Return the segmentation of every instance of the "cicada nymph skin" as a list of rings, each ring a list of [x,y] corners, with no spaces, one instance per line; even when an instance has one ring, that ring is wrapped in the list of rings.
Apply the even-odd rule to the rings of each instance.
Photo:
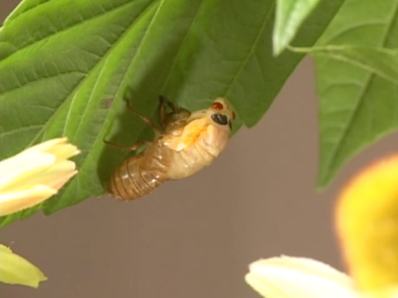
[[[163,129],[146,147],[142,153],[127,159],[120,165],[112,175],[109,188],[111,194],[124,200],[132,200],[146,195],[165,181],[181,179],[192,175],[211,164],[214,160],[224,149],[230,136],[232,122],[235,116],[225,99],[219,98],[213,102],[209,108],[197,111],[192,113],[184,109],[174,107],[174,111],[164,116],[160,115]]]

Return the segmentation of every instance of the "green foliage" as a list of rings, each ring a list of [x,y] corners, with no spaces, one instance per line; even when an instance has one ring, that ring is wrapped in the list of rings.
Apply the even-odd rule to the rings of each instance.
[[[27,146],[48,138],[66,136],[83,151],[77,159],[79,174],[59,195],[38,207],[0,219],[0,226],[30,215],[40,208],[47,214],[79,202],[89,197],[104,194],[106,182],[113,169],[127,154],[104,144],[104,138],[119,143],[132,144],[142,137],[144,127],[140,121],[126,111],[125,101],[130,100],[137,111],[147,115],[154,115],[160,94],[191,110],[205,107],[217,96],[226,96],[233,105],[242,123],[248,126],[254,125],[267,109],[289,75],[302,57],[292,53],[285,53],[276,59],[272,55],[272,32],[275,4],[273,0],[248,1],[232,0],[172,0],[168,1],[142,0],[82,0],[78,1],[60,0],[24,0],[8,19],[0,32],[0,159],[11,155]],[[317,14],[307,21],[296,40],[300,45],[313,45],[341,4],[342,0],[331,4],[324,1]]]
[[[319,56],[315,48],[318,82],[318,91],[320,98],[320,143],[321,154],[319,184],[323,186],[328,183],[341,165],[366,145],[370,144],[398,128],[398,102],[396,96],[398,91],[397,82],[397,53],[394,49],[398,47],[398,0],[373,1],[369,0],[347,0],[318,44],[321,48],[327,46],[328,51]]]
[[[316,47],[306,48],[290,47],[294,52],[303,53],[310,53],[316,57],[318,93],[320,97],[320,147],[321,155],[320,162],[319,185],[324,186],[329,183],[341,165],[367,145],[396,130],[398,126],[397,110],[398,106],[396,98],[398,78],[398,0],[388,0],[379,2],[370,0],[346,0],[333,21],[324,34]],[[280,1],[285,7],[277,12],[284,15],[280,18],[292,23],[290,31],[285,23],[284,30],[276,30],[275,34],[282,35],[274,39],[274,48],[281,49],[287,45],[292,34],[299,24],[288,18],[292,15],[299,15],[303,18],[303,10],[297,7],[299,2]],[[281,40],[287,41],[282,44]]]
[[[295,48],[289,47],[294,51],[300,53],[310,53],[318,57],[326,57],[326,59],[332,59],[356,66],[370,72],[374,73],[374,75],[389,81],[394,84],[398,84],[398,49],[376,48],[356,46],[347,46],[345,45],[341,46],[329,45],[324,47],[302,48]]]
[[[276,18],[275,23],[273,35],[273,45],[274,53],[278,55],[287,47],[292,40],[296,34],[300,26],[316,6],[319,2],[319,0],[277,0]]]
[[[11,284],[25,285],[26,286],[37,288],[40,282],[44,281],[47,279],[44,275],[40,270],[25,259],[13,253],[9,248],[5,246],[0,244],[0,282]]]

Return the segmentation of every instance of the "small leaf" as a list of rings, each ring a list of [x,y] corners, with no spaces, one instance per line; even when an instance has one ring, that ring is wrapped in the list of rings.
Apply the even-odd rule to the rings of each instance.
[[[398,49],[376,48],[359,46],[339,45],[328,45],[323,47],[303,48],[294,48],[290,47],[294,52],[309,53],[317,56],[320,58],[328,58],[347,63],[358,67],[362,69],[373,73],[377,76],[398,85]]]
[[[11,284],[15,284],[27,286],[37,288],[40,282],[47,280],[44,274],[36,267],[25,259],[13,253],[9,248],[5,246],[0,244],[0,282]]]
[[[279,55],[289,44],[292,41],[300,27],[307,17],[313,10],[316,6],[320,0],[277,0],[276,17],[275,25],[273,33],[273,46],[274,54]]]
[[[348,61],[337,61],[327,56],[316,56],[317,79],[318,91],[320,98],[320,160],[319,185],[324,186],[331,181],[340,166],[361,149],[398,128],[398,102],[396,96],[398,92],[398,85],[384,78],[391,78],[396,70],[394,64],[388,66],[389,61],[396,59],[393,49],[398,48],[398,0],[375,1],[371,0],[347,0],[317,45],[321,47],[329,45],[349,45],[375,49],[380,52],[376,55],[372,49],[366,55],[363,51],[360,58],[363,66],[364,60],[370,57],[371,60],[366,62],[372,69],[365,69],[353,64],[353,60]]]

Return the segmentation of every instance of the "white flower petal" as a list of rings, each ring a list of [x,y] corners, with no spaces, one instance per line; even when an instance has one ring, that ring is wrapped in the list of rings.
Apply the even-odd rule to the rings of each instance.
[[[42,202],[53,195],[57,193],[56,189],[41,185],[37,185],[30,188],[15,192],[4,194],[0,194],[0,216],[3,216],[12,213],[20,211],[38,204]]]
[[[67,159],[76,155],[80,153],[80,152],[77,148],[77,147],[71,144],[57,144],[53,149],[52,147],[50,151],[49,149],[49,153],[54,154],[57,158],[62,160]]]
[[[15,156],[0,162],[0,191],[5,191],[7,187],[11,187],[14,184],[23,183],[24,179],[29,179],[29,177],[35,177],[39,173],[45,170],[56,162],[56,157],[48,153],[44,154],[40,152],[28,152],[30,153],[19,154]]]
[[[355,298],[359,297],[355,289],[351,280],[348,276],[325,264],[311,259],[282,256],[274,258],[260,260],[255,262],[250,265],[250,271],[246,276],[246,282],[250,285],[263,296],[269,298]]]
[[[64,184],[68,182],[73,176],[77,174],[78,171],[76,170],[74,171],[69,171],[65,173],[61,174],[56,175],[58,176],[51,177],[53,178],[48,177],[48,181],[47,181],[46,185],[50,187],[58,190],[58,189],[62,188]]]
[[[29,148],[14,156],[0,162],[0,215],[5,215],[28,208],[40,203],[53,195],[72,177],[77,173],[75,163],[67,159],[79,153],[77,147],[67,142],[67,138],[60,138],[47,141]]]
[[[30,176],[24,179],[19,179],[15,180],[15,183],[9,184],[6,189],[2,191],[0,188],[0,193],[11,192],[17,191],[21,189],[29,188],[34,185],[46,185],[53,188],[60,188],[56,185],[60,185],[60,181],[66,181],[62,185],[69,180],[69,178],[76,174],[76,166],[74,162],[69,160],[62,160],[49,167],[46,168],[40,172]]]
[[[69,140],[65,137],[61,138],[56,138],[48,140],[33,146],[28,148],[22,152],[36,151],[45,152],[47,152],[51,150],[51,149],[60,144],[66,144],[68,141]]]

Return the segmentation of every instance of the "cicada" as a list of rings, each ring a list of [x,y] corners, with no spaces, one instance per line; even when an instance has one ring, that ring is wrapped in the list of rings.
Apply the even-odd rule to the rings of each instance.
[[[124,200],[132,200],[146,195],[166,181],[182,179],[192,175],[211,164],[224,149],[230,136],[232,124],[235,114],[224,98],[218,98],[206,109],[190,112],[169,102],[161,104],[159,119],[162,129],[158,131],[153,141],[149,142],[141,153],[125,160],[114,172],[111,178],[109,190],[111,194]],[[171,112],[165,113],[166,107],[170,107]],[[145,122],[151,121],[142,117]]]

